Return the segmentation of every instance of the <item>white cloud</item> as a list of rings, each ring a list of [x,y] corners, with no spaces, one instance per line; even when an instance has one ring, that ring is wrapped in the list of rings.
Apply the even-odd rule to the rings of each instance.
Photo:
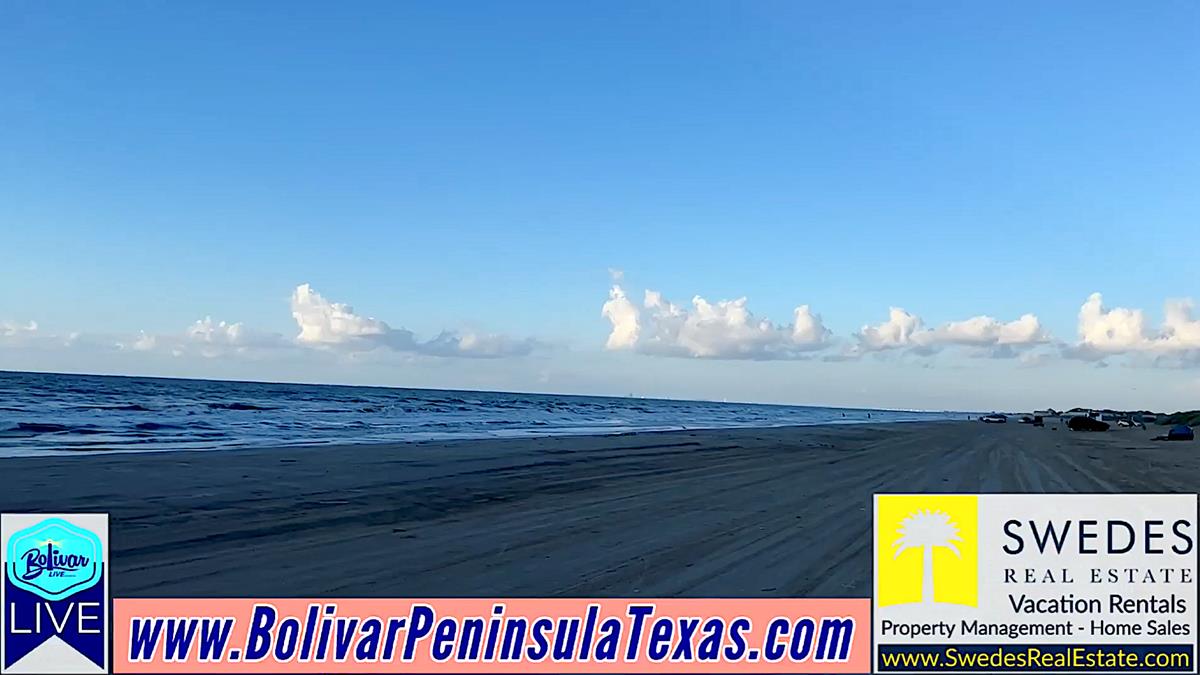
[[[606,348],[610,350],[632,349],[636,346],[640,333],[640,316],[638,308],[626,295],[620,285],[613,285],[609,294],[609,300],[602,306],[602,316],[611,323],[612,329],[606,343]]]
[[[974,346],[1025,346],[1043,343],[1047,338],[1038,318],[1032,314],[1024,314],[1018,319],[1005,323],[988,316],[978,316],[962,321],[948,323],[925,334],[919,332],[915,338],[937,344],[956,344]]]
[[[265,333],[249,329],[239,322],[214,321],[210,316],[193,323],[185,332],[182,340],[170,340],[173,344],[173,353],[177,355],[198,351],[202,355],[209,358],[221,356],[231,353],[255,353],[292,347],[284,337],[276,333]]]
[[[154,351],[159,345],[159,337],[153,334],[149,334],[144,331],[139,331],[137,335],[130,338],[122,338],[109,345],[119,350],[126,351],[132,351],[147,352]]]
[[[15,348],[31,348],[41,350],[51,350],[74,347],[82,343],[88,342],[85,336],[78,332],[72,332],[64,335],[48,332],[35,321],[31,320],[26,322],[0,321],[0,345]],[[111,347],[111,341],[105,343],[106,347]]]
[[[396,331],[383,321],[356,314],[351,306],[342,303],[330,302],[305,283],[297,286],[292,295],[291,302],[292,315],[300,330],[296,338],[299,343],[313,345],[343,344],[361,340],[377,341]]]
[[[157,337],[141,331],[138,336],[128,347],[136,351],[150,351],[156,348],[158,341]]]
[[[202,343],[216,345],[231,345],[235,346],[243,344],[248,336],[241,322],[230,324],[224,321],[214,322],[210,316],[203,319],[197,321],[189,327],[186,333],[189,340]]]
[[[998,357],[1019,357],[1021,365],[1037,365],[1059,356],[1103,363],[1109,356],[1128,355],[1128,364],[1167,367],[1200,365],[1200,318],[1191,299],[1166,301],[1161,324],[1155,327],[1142,309],[1105,306],[1100,293],[1090,295],[1078,312],[1078,338],[1072,345],[1051,340],[1037,316],[1030,313],[1008,322],[984,315],[928,327],[919,316],[894,306],[882,323],[865,325],[839,348],[819,315],[806,304],[794,308],[790,323],[780,324],[754,315],[745,297],[712,302],[698,295],[685,305],[674,304],[657,291],[645,290],[639,302],[630,298],[622,284],[623,273],[610,269],[614,282],[600,312],[610,325],[605,346],[609,350],[626,350],[651,355],[713,359],[779,360],[804,358],[817,351],[827,361],[853,360],[867,353],[896,350],[914,354],[930,354],[952,346],[966,347],[971,354]],[[0,321],[0,344],[17,349],[99,349],[210,357],[233,355],[268,358],[274,352],[291,350],[294,354],[319,350],[362,358],[389,359],[392,352],[414,356],[494,358],[528,354],[542,347],[540,342],[481,331],[446,331],[422,341],[410,331],[356,311],[350,305],[328,300],[306,283],[293,289],[290,310],[298,330],[294,337],[254,331],[241,322],[219,321],[207,316],[176,333],[158,334],[143,332],[121,336],[101,334],[49,334],[34,322]],[[1057,349],[1037,349],[1052,343]]]
[[[423,342],[418,341],[412,332],[402,328],[394,328],[384,321],[356,313],[350,305],[327,300],[307,284],[300,284],[293,293],[291,303],[292,316],[300,329],[295,341],[300,345],[320,347],[334,347],[355,351],[362,351],[385,348],[397,351],[444,357],[472,357],[489,358],[530,354],[540,343],[532,339],[517,339],[502,335],[468,332],[461,334],[446,330],[433,339]]]
[[[180,333],[158,334],[141,331],[131,339],[121,339],[116,342],[117,349],[129,351],[166,353],[175,356],[196,355],[211,358],[233,354],[258,353],[290,346],[280,335],[250,331],[240,323],[228,323],[224,321],[214,321],[210,316],[195,322]]]
[[[693,298],[691,308],[673,304],[656,291],[647,290],[641,308],[630,299],[620,284],[614,284],[600,314],[612,325],[606,344],[608,350],[631,350],[649,354],[706,358],[781,359],[798,358],[809,352],[824,349],[832,345],[832,333],[807,304],[794,308],[792,324],[780,325],[755,317],[748,308],[746,298],[711,303],[699,295]],[[887,321],[874,325],[865,325],[855,336],[857,344],[839,354],[827,354],[824,359],[834,361],[857,357],[864,353],[901,349],[929,354],[950,345],[971,347],[989,355],[999,357],[1017,356],[1022,350],[1050,341],[1038,318],[1030,313],[1008,323],[983,315],[927,329],[921,318],[898,307],[891,307]]]
[[[400,351],[410,351],[428,356],[492,358],[511,356],[527,355],[542,345],[531,338],[519,339],[499,334],[470,332],[458,333],[444,330],[441,334],[425,342],[412,341],[412,346]]]
[[[542,345],[537,341],[475,331],[456,332],[446,331],[425,342],[418,341],[410,331],[391,327],[384,321],[356,313],[350,305],[329,301],[306,284],[295,287],[291,300],[291,312],[299,330],[295,338],[290,340],[279,334],[256,331],[239,322],[216,321],[210,315],[196,321],[179,333],[156,334],[142,331],[133,336],[110,338],[106,345],[119,350],[212,358],[231,355],[266,358],[277,352],[302,350],[329,349],[353,355],[377,350],[429,356],[491,358],[528,354]],[[8,324],[0,324],[0,329],[7,330]],[[66,342],[74,343],[77,335]]]
[[[934,328],[925,328],[921,318],[900,308],[891,307],[888,320],[876,325],[865,325],[856,335],[858,342],[856,349],[860,352],[906,349],[929,353],[946,346],[955,345],[987,349],[993,356],[1011,356],[1021,349],[1045,343],[1049,340],[1037,316],[1028,313],[1013,321],[1005,322],[983,315],[960,321],[949,322]]]
[[[32,320],[24,324],[20,324],[13,322],[0,322],[0,338],[14,338],[35,335],[38,331],[38,326],[37,322]]]
[[[867,351],[876,351],[910,346],[914,344],[913,335],[922,328],[922,319],[900,308],[892,307],[889,311],[889,316],[888,320],[875,326],[865,325],[857,335],[860,349]]]
[[[1148,355],[1157,358],[1200,360],[1200,320],[1193,318],[1194,303],[1189,299],[1170,300],[1165,303],[1163,325],[1157,330],[1150,330],[1143,310],[1120,307],[1106,308],[1101,293],[1092,293],[1082,306],[1078,316],[1078,343],[1063,349],[1066,356],[1088,360],[1099,360],[1111,355],[1128,354]]]
[[[1117,353],[1145,348],[1149,343],[1145,322],[1145,317],[1143,311],[1124,308],[1108,309],[1104,307],[1101,293],[1092,293],[1081,307],[1078,317],[1078,333],[1081,345],[1099,352]]]
[[[21,348],[53,349],[71,345],[75,340],[70,337],[64,337],[48,333],[35,321],[31,320],[26,322],[0,321],[0,344],[6,347]]]
[[[1170,300],[1165,304],[1164,314],[1165,318],[1160,337],[1161,342],[1170,350],[1195,350],[1200,349],[1200,319],[1193,319],[1192,314],[1195,305],[1191,299]]]
[[[613,285],[600,314],[612,324],[605,348],[611,350],[631,350],[646,354],[717,359],[790,359],[828,346],[830,333],[806,304],[794,309],[792,325],[780,325],[755,317],[748,308],[746,298],[711,303],[699,295],[693,297],[691,308],[680,307],[666,300],[656,291],[646,289],[641,309],[629,299],[620,285]]]

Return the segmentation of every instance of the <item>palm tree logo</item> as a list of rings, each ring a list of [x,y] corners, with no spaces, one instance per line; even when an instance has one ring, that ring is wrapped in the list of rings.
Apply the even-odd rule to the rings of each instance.
[[[923,604],[934,604],[934,576],[933,553],[935,547],[944,547],[953,552],[955,556],[961,558],[961,554],[955,543],[964,541],[959,535],[959,528],[945,512],[925,509],[911,514],[902,520],[897,531],[899,535],[893,544],[895,559],[908,549],[921,548],[923,568],[921,600]]]

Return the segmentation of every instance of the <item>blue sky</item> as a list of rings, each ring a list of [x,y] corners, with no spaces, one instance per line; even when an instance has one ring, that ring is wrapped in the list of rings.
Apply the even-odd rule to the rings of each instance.
[[[0,279],[1,367],[661,395],[841,404],[988,408],[1092,396],[1097,404],[1196,407],[1200,373],[1188,323],[1162,330],[1164,301],[1200,296],[1193,250],[1200,213],[1200,6],[1195,3],[288,3],[15,3],[0,9]],[[743,348],[739,335],[701,324],[691,338],[643,306],[646,288],[687,309],[696,294],[713,302],[746,297],[750,311],[786,332],[798,304],[812,307],[830,340]],[[918,316],[927,330],[983,315],[1003,324],[1033,313],[1041,330],[1011,349],[928,336],[864,350],[862,328],[887,321],[893,305]],[[306,282],[328,308],[339,302],[386,323],[299,341],[293,294]],[[639,340],[606,351],[611,268],[639,315]],[[189,349],[189,326],[205,317],[243,326],[238,335]],[[1104,293],[1097,340],[1081,338],[1078,314],[1092,292]],[[482,359],[459,355],[483,335],[498,336]],[[449,330],[449,349],[421,345]],[[1109,313],[1116,306],[1144,311],[1144,317]]]

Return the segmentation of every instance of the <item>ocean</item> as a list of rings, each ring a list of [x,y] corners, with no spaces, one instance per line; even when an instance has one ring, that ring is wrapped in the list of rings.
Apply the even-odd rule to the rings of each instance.
[[[356,444],[429,440],[593,434],[698,428],[723,428],[962,419],[964,413],[905,411],[610,397],[247,382],[9,372],[0,372],[0,457],[88,453],[226,449],[323,444]]]

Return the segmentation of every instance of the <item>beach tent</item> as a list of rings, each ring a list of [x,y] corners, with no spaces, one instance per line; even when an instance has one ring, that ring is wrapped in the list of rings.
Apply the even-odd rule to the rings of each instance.
[[[1167,435],[1167,440],[1194,440],[1194,432],[1188,425],[1180,424],[1171,428]]]

